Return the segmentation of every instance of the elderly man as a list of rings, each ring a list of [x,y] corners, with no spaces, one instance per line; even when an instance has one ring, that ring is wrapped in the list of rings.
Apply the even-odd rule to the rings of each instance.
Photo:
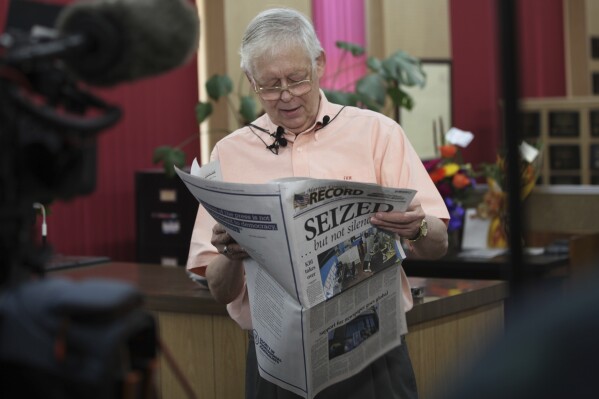
[[[242,68],[259,98],[266,113],[250,124],[232,133],[217,143],[212,153],[211,160],[219,160],[223,179],[227,181],[245,183],[262,183],[279,178],[294,176],[345,180],[373,183],[385,186],[416,189],[418,193],[406,212],[377,213],[370,219],[373,226],[396,234],[407,242],[408,256],[435,258],[445,254],[447,247],[447,221],[449,216],[443,201],[402,129],[397,123],[381,114],[353,107],[345,107],[328,102],[319,85],[325,69],[326,57],[310,21],[302,14],[290,9],[269,9],[252,19],[244,35],[240,51]],[[248,254],[200,206],[193,234],[187,268],[206,277],[215,300],[226,304],[231,317],[244,329],[251,330],[252,324],[242,261]],[[372,363],[356,376],[325,389],[316,398],[417,398],[414,375],[405,343]],[[258,374],[254,344],[249,346],[246,375],[246,398],[277,398],[298,397],[261,378]],[[402,270],[404,308],[408,310],[413,306],[409,286]]]

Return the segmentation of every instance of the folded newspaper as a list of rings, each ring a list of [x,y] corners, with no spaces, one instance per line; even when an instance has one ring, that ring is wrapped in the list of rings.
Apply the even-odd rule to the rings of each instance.
[[[402,342],[400,337],[407,332],[402,302],[400,266],[405,254],[395,235],[374,227],[369,220],[374,213],[394,210],[405,211],[415,194],[414,190],[383,187],[373,184],[305,178],[291,178],[263,184],[242,184],[221,181],[219,163],[208,164],[200,168],[195,161],[190,174],[177,169],[177,173],[194,196],[208,212],[251,256],[244,262],[259,372],[262,377],[305,398],[311,399],[324,388],[358,373],[371,362]]]

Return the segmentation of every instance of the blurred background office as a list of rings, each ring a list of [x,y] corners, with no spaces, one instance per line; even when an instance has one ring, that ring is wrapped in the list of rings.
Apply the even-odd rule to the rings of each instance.
[[[160,145],[177,145],[196,133],[200,136],[183,147],[188,165],[195,156],[204,163],[213,144],[238,125],[224,101],[217,102],[213,115],[201,127],[197,124],[194,107],[200,98],[207,99],[203,84],[214,74],[226,74],[245,91],[237,60],[240,35],[250,17],[272,3],[264,1],[243,2],[198,0],[196,4],[203,24],[198,59],[162,76],[96,91],[105,99],[123,107],[124,119],[100,137],[98,151],[98,182],[96,191],[87,197],[52,204],[48,220],[48,240],[58,253],[109,257],[114,260],[134,261],[144,249],[138,247],[139,223],[156,223],[162,231],[165,220],[177,231],[177,224],[186,232],[182,214],[173,216],[170,210],[139,215],[136,203],[135,173],[153,168],[152,153]],[[328,55],[328,73],[334,75],[343,59],[334,42],[341,40],[363,45],[367,54],[383,58],[398,50],[403,50],[420,59],[430,71],[429,87],[437,86],[446,97],[438,104],[428,107],[426,95],[413,90],[416,103],[413,116],[405,111],[401,122],[424,160],[434,156],[432,122],[441,116],[446,131],[451,125],[474,133],[475,139],[463,152],[463,159],[476,165],[485,162],[493,163],[502,143],[502,131],[497,2],[492,0],[371,1],[295,0],[278,3],[300,10],[312,17]],[[589,0],[525,0],[517,2],[521,98],[530,99],[531,109],[538,110],[538,135],[554,159],[546,155],[540,180],[543,184],[531,198],[526,220],[532,230],[554,231],[558,228],[571,233],[597,232],[599,228],[586,215],[598,214],[597,204],[585,200],[599,180],[599,137],[597,131],[597,98],[599,94],[598,23],[592,16],[599,13],[599,3]],[[34,6],[37,12],[47,8],[45,19],[52,19],[52,7],[70,4],[70,0],[18,1],[2,0],[0,4],[0,30],[19,22],[19,10]],[[551,110],[580,112],[580,131],[554,136],[549,131],[549,114]],[[365,72],[365,67],[353,68],[345,77],[328,80],[329,84],[343,85]],[[163,262],[182,263],[178,256],[165,254]],[[171,241],[186,245],[183,234]],[[162,254],[154,254],[155,261],[160,261]],[[428,118],[424,124],[421,113]]]
[[[141,262],[174,265],[184,265],[197,204],[177,179],[168,178],[152,159],[156,147],[180,145],[188,166],[194,157],[204,164],[214,144],[240,123],[225,100],[213,101],[213,114],[200,125],[195,115],[198,101],[210,101],[204,85],[215,74],[230,76],[236,89],[245,94],[252,93],[238,66],[239,39],[251,17],[274,3],[267,1],[195,0],[202,24],[198,57],[172,71],[150,78],[92,91],[107,101],[122,107],[124,116],[119,124],[98,136],[97,189],[86,197],[50,203],[47,214],[48,242],[57,253],[123,262]],[[504,145],[504,130],[498,5],[501,0],[287,0],[275,4],[298,9],[312,18],[327,55],[327,74],[322,82],[325,89],[353,89],[354,82],[366,72],[366,56],[387,57],[400,49],[419,59],[428,75],[425,89],[408,88],[416,103],[412,111],[401,109],[400,121],[423,160],[437,159],[440,135],[453,126],[474,134],[472,142],[460,151],[464,162],[477,167],[485,163],[494,164]],[[569,269],[596,265],[599,231],[599,201],[595,201],[599,190],[599,21],[599,2],[592,0],[516,0],[516,34],[522,120],[518,136],[534,144],[542,143],[542,161],[534,190],[523,204],[523,221],[525,246],[544,247],[557,242],[552,248],[566,251]],[[39,23],[51,26],[61,7],[74,2],[67,0],[0,0],[0,30]],[[456,360],[450,350],[416,360],[418,367],[436,362],[439,369]],[[366,54],[350,60],[336,45],[337,40],[354,43],[366,48]],[[416,326],[409,338],[411,347],[429,347],[430,334]],[[482,348],[488,341],[474,331],[465,334],[471,347]],[[438,288],[425,295],[451,295],[469,290],[462,288]],[[492,309],[498,320],[490,332],[503,329],[503,304]],[[487,189],[481,176],[472,201],[480,201]],[[492,286],[501,292],[501,301],[507,295],[505,285]],[[411,323],[422,322],[413,311]],[[119,263],[113,269],[130,270]],[[34,231],[40,231],[41,216]],[[549,326],[555,321],[549,317],[545,320]],[[239,346],[245,350],[244,335]],[[413,265],[422,273],[423,265]],[[470,314],[466,325],[472,327]]]

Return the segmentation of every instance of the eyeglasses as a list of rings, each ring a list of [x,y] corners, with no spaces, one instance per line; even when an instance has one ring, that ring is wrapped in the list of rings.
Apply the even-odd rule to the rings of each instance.
[[[264,100],[267,101],[278,100],[280,97],[283,91],[287,91],[294,96],[300,96],[304,95],[309,92],[312,88],[312,79],[306,79],[301,81],[300,81],[289,84],[285,86],[259,87],[254,87],[254,91]]]

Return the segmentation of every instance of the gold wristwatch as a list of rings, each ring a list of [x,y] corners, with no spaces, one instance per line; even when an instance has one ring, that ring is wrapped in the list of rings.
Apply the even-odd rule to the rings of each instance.
[[[418,232],[416,236],[413,238],[407,240],[411,242],[413,242],[412,243],[417,241],[422,238],[427,236],[428,232],[428,224],[426,218],[423,218]]]

